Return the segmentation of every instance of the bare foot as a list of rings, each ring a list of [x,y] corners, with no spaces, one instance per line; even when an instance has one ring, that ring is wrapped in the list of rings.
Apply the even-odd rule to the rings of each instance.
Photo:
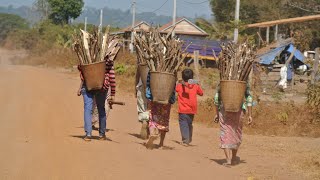
[[[153,149],[154,148],[154,144],[153,143],[155,139],[156,141],[157,137],[158,136],[150,136],[146,144],[146,148],[149,149]]]

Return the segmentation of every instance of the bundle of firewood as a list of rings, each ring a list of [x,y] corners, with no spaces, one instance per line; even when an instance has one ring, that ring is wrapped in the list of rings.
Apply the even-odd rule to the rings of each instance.
[[[97,29],[99,28],[95,28],[92,34],[82,30],[81,31],[80,33],[76,33],[73,37],[74,42],[73,45],[73,49],[76,53],[78,57],[79,63],[79,64],[83,65],[86,64],[90,64],[100,62],[105,60],[106,58],[113,61],[118,52],[120,48],[120,45],[118,37],[114,36],[112,38],[109,34],[109,27],[107,27],[105,33],[103,34]]]
[[[222,49],[219,55],[219,58],[218,67],[220,71],[220,79],[223,80],[228,80],[247,81],[249,75],[252,68],[253,62],[254,62],[255,54],[251,46],[249,46],[246,42],[241,44],[235,44],[231,42],[226,45],[222,45],[221,48]]]
[[[167,36],[162,36],[157,28],[150,28],[149,32],[142,31],[140,34],[135,34],[135,47],[136,49],[138,62],[141,64],[148,64],[150,70],[153,71],[162,72],[175,73],[181,66],[184,60],[187,55],[182,48],[183,42],[178,39],[172,38],[171,35],[172,32],[167,34]]]

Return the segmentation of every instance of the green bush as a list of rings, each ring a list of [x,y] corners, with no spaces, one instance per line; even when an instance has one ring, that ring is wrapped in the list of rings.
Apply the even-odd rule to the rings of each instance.
[[[54,24],[49,21],[44,21],[31,28],[32,29],[11,31],[8,36],[6,40],[6,44],[11,44],[16,48],[21,48],[25,49],[30,50],[35,54],[42,54],[56,47],[60,48],[67,47],[71,47],[72,41],[72,35],[77,28],[75,26],[63,25],[64,26]]]
[[[121,75],[125,74],[127,70],[127,68],[124,64],[120,63],[122,64],[116,64],[115,66],[115,70],[116,74]]]
[[[28,29],[28,24],[26,20],[17,15],[0,13],[0,40],[2,43],[4,39],[5,40],[10,32],[15,31]]]

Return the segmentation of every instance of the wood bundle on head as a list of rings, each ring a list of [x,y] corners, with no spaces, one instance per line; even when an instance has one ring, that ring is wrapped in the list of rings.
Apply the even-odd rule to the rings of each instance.
[[[80,65],[84,65],[89,64],[101,62],[106,60],[106,59],[110,60],[114,60],[120,48],[119,39],[115,36],[111,37],[109,34],[109,25],[103,35],[101,32],[99,32],[98,28],[95,28],[94,32],[91,34],[85,31],[81,30],[81,32],[74,35],[73,38],[74,42],[73,45],[73,49],[76,53],[78,57],[79,63]]]
[[[247,81],[249,75],[252,68],[253,62],[254,62],[255,54],[251,46],[245,42],[245,43],[240,44],[228,43],[227,45],[223,45],[221,46],[222,50],[220,53],[219,58],[218,67],[220,71],[220,79],[223,80]]]
[[[139,64],[148,64],[150,70],[156,72],[161,72],[176,73],[181,66],[187,54],[183,54],[185,50],[182,50],[183,42],[178,39],[172,38],[170,33],[166,36],[162,36],[157,28],[150,28],[149,32],[142,31],[140,34],[135,34],[135,46],[137,54],[137,57]]]

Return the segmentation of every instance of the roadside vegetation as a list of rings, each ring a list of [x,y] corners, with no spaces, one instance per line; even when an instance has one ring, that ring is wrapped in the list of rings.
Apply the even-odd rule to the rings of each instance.
[[[69,24],[69,18],[77,16],[66,15],[58,16],[51,15],[44,10],[48,4],[42,4],[45,0],[39,2],[38,6],[42,21],[37,24],[31,26],[27,21],[17,15],[5,14],[0,14],[0,45],[9,49],[24,49],[28,51],[29,56],[23,59],[17,59],[14,63],[19,64],[38,65],[42,66],[67,68],[72,69],[77,74],[77,70],[73,67],[77,65],[76,55],[72,52],[71,47],[72,43],[71,39],[74,32],[84,28],[84,24]],[[253,126],[247,126],[244,120],[245,132],[251,134],[259,134],[271,136],[299,136],[320,137],[319,107],[317,101],[307,104],[298,104],[283,102],[283,94],[279,93],[272,94],[272,101],[258,101],[259,94],[255,93],[254,122]],[[200,72],[200,81],[205,91],[205,96],[199,98],[200,103],[199,112],[195,120],[211,127],[219,127],[212,122],[215,112],[213,102],[213,96],[215,92],[215,88],[219,79],[219,74],[217,69],[211,68],[203,68]],[[117,85],[118,90],[133,96],[135,91],[136,55],[130,53],[126,50],[121,49],[115,61],[115,68],[117,76]],[[202,21],[198,21],[199,25],[212,34],[211,38],[217,38],[219,39],[230,38],[223,28],[229,27],[223,25],[221,21],[228,21],[228,19],[223,19],[226,15],[219,15],[222,19],[217,18],[217,24],[212,24]],[[262,20],[267,20],[261,11],[259,15],[260,19],[252,19],[245,23],[250,23]],[[318,97],[319,90],[309,89],[309,97]],[[307,42],[308,47],[313,47],[313,41],[319,37],[311,32],[314,36],[312,41]],[[248,36],[249,31],[241,31],[241,37]],[[89,24],[86,29],[91,32],[94,27]],[[218,4],[212,4],[213,9],[219,7]],[[221,13],[232,12],[228,9],[220,12]],[[254,13],[250,7],[248,13]],[[111,28],[111,31],[116,31],[118,28]],[[58,13],[59,7],[53,12]],[[313,31],[313,29],[305,28],[309,31]],[[246,6],[246,1],[244,1],[244,9]],[[64,1],[56,0],[62,3]],[[177,107],[175,106],[175,112]]]

